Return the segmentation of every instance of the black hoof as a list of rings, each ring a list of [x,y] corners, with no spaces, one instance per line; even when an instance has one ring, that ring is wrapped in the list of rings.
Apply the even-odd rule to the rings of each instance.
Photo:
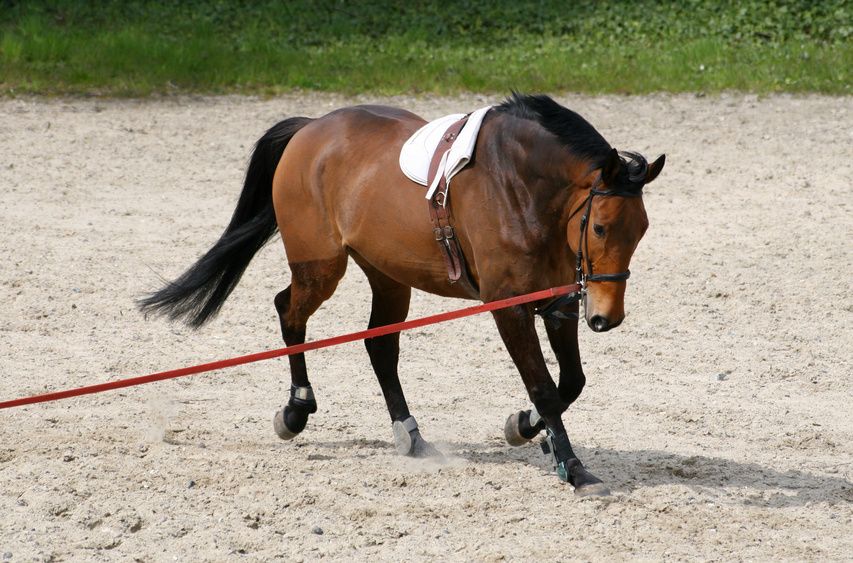
[[[578,459],[573,458],[560,463],[557,468],[559,477],[573,486],[576,497],[605,496],[610,495],[610,490],[601,480],[588,471]]]
[[[283,440],[290,440],[294,438],[303,431],[307,424],[308,416],[309,413],[289,405],[276,412],[273,422],[276,434]]]

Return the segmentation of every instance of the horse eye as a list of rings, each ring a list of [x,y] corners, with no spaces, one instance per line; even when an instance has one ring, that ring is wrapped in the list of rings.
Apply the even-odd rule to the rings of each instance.
[[[594,224],[593,227],[594,234],[600,237],[604,236],[605,230],[605,229],[602,225],[598,224]]]

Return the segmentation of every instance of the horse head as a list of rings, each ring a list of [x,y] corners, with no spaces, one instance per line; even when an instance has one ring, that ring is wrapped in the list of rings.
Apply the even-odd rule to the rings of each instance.
[[[642,198],[642,187],[657,177],[666,162],[664,154],[650,164],[639,154],[612,149],[603,160],[603,164],[590,174],[588,187],[578,191],[578,197],[572,199],[573,210],[567,225],[567,240],[577,259],[577,279],[585,284],[584,305],[586,323],[596,332],[607,331],[619,325],[625,317],[624,296],[630,260],[649,224]]]

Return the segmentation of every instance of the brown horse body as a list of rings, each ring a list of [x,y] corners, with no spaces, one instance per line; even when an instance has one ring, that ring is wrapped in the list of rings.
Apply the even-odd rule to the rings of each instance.
[[[625,282],[630,258],[648,224],[639,190],[662,170],[663,157],[650,166],[637,154],[622,159],[586,121],[544,96],[516,96],[486,114],[472,163],[453,179],[450,200],[451,217],[479,297],[448,281],[446,267],[433,235],[424,188],[411,182],[397,166],[401,145],[426,122],[408,111],[381,106],[360,106],[338,110],[318,119],[295,118],[278,124],[258,142],[235,215],[219,242],[182,277],[141,302],[143,310],[164,312],[199,326],[215,313],[236,284],[252,255],[279,228],[291,270],[291,285],[275,297],[286,345],[304,343],[307,320],[334,291],[351,256],[366,274],[374,294],[370,327],[402,321],[407,316],[412,288],[448,297],[477,298],[488,301],[575,282],[578,251],[585,253],[579,276],[602,272],[605,280],[586,283],[585,318],[594,330],[608,330],[623,321]],[[579,310],[576,303],[564,306],[563,323],[546,323],[549,340],[561,367],[558,385],[550,377],[536,333],[532,307],[520,306],[494,312],[497,327],[521,375],[535,408],[511,417],[506,430],[509,443],[522,444],[544,429],[561,477],[573,484],[579,494],[601,494],[607,490],[575,457],[560,416],[581,392],[585,381],[577,343],[577,319],[564,318]],[[399,452],[410,455],[438,454],[422,437],[409,412],[398,377],[399,334],[366,340],[369,356],[386,399]],[[278,435],[288,440],[303,430],[316,406],[303,355],[290,356],[292,382],[291,399],[275,420]],[[580,233],[587,237],[581,250]]]

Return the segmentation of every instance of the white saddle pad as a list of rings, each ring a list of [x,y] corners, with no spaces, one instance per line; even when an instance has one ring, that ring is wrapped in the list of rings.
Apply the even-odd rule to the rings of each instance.
[[[429,166],[437,146],[443,135],[450,125],[462,118],[465,114],[452,114],[427,123],[412,135],[402,147],[399,159],[401,169],[408,178],[426,187],[428,178]],[[488,106],[477,110],[472,113],[450,149],[445,153],[439,166],[439,173],[443,173],[449,186],[450,179],[467,165],[473,154],[482,120],[492,106]],[[431,186],[426,195],[427,199],[431,198],[436,186]]]

